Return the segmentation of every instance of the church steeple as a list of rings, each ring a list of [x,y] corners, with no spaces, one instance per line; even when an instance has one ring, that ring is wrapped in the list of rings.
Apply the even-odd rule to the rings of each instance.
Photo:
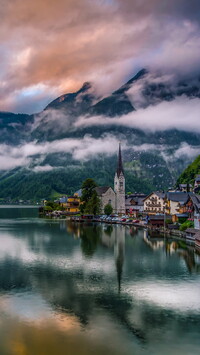
[[[119,214],[122,215],[125,213],[125,180],[123,166],[122,162],[121,147],[121,143],[119,143],[119,151],[118,158],[117,167],[114,180],[114,189],[116,196],[115,212]]]
[[[123,176],[124,174],[123,166],[122,162],[121,149],[121,143],[119,143],[119,151],[118,156],[117,171],[116,171],[118,178],[122,172]]]

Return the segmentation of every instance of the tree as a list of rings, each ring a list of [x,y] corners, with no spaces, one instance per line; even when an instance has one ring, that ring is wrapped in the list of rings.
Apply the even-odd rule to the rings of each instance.
[[[100,213],[100,199],[99,199],[96,191],[94,189],[91,197],[89,200],[86,204],[84,212],[90,214],[96,215]]]
[[[82,213],[94,214],[95,215],[99,213],[100,211],[100,201],[98,197],[96,190],[95,192],[96,183],[93,179],[89,178],[85,180],[82,185],[82,195],[81,199],[82,205],[81,203],[80,209]]]
[[[97,186],[95,181],[93,179],[89,178],[82,183],[82,192],[81,201],[82,203],[80,207],[81,212],[85,212],[86,206],[90,199],[91,199],[93,192],[94,188]]]
[[[112,204],[106,204],[104,208],[104,212],[107,216],[108,215],[112,214],[113,210],[112,206],[110,205]]]

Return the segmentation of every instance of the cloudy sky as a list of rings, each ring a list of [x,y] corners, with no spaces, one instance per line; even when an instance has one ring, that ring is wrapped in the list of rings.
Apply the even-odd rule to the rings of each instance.
[[[78,89],[84,81],[93,81],[100,92],[106,94],[116,88],[134,75],[142,67],[158,68],[165,72],[180,75],[187,75],[198,71],[199,65],[200,43],[200,0],[55,0],[0,0],[1,7],[0,16],[0,110],[19,112],[37,112],[43,109],[51,100],[64,93]]]

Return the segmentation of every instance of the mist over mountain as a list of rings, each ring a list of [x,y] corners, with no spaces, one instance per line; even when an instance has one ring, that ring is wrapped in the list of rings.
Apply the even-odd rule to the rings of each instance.
[[[34,115],[18,115],[10,113],[0,113],[1,150],[0,157],[0,198],[21,198],[28,199],[49,197],[57,193],[71,193],[78,189],[85,178],[90,177],[95,178],[100,185],[112,184],[116,165],[116,155],[119,139],[122,143],[127,191],[149,192],[153,189],[164,189],[175,184],[177,177],[185,168],[200,152],[200,130],[198,125],[200,104],[200,80],[198,75],[185,78],[142,69],[124,85],[106,97],[101,97],[94,84],[87,82],[76,92],[62,95],[50,103],[41,113]]]

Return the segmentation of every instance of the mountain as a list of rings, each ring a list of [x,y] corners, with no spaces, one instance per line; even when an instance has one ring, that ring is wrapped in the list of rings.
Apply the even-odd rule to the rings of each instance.
[[[171,102],[180,97],[200,99],[200,82],[199,78],[176,79],[156,73],[150,73],[146,69],[142,69],[126,83],[106,97],[100,97],[91,83],[87,82],[76,92],[63,95],[53,101],[40,113],[36,115],[18,115],[11,113],[0,113],[0,136],[2,147],[1,156],[6,160],[13,159],[13,166],[5,168],[1,163],[0,180],[0,198],[7,200],[11,198],[35,199],[44,198],[58,194],[71,193],[79,189],[83,180],[88,177],[92,177],[101,185],[113,184],[113,178],[116,166],[116,156],[118,141],[122,141],[123,155],[125,170],[127,191],[149,193],[152,189],[161,190],[173,186],[181,173],[192,160],[193,156],[184,152],[191,147],[194,152],[198,152],[200,145],[200,133],[174,129],[155,131],[130,127],[122,124],[127,114],[158,105],[164,102]],[[107,124],[101,124],[106,116]],[[9,165],[5,161],[5,166]]]
[[[186,169],[182,172],[177,181],[177,185],[182,184],[186,184],[188,183],[194,185],[195,177],[200,174],[200,154]]]
[[[66,114],[76,116],[78,116],[87,112],[88,108],[90,108],[95,100],[95,96],[93,92],[91,83],[87,82],[85,82],[81,88],[81,89],[74,93],[71,93],[63,95],[59,97],[50,103],[45,109],[46,110],[52,109],[61,110],[59,109],[65,110]]]
[[[19,144],[21,141],[26,140],[29,134],[34,120],[33,115],[20,114],[16,114],[8,112],[0,112],[0,144]]]

